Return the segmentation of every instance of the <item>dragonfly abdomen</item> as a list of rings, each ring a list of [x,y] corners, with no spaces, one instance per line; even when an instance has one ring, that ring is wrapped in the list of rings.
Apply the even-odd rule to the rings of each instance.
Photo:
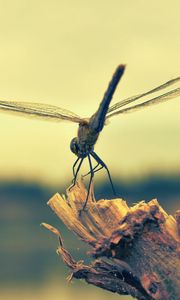
[[[115,71],[106,91],[102,100],[96,113],[91,116],[89,124],[92,129],[97,132],[99,132],[103,129],[107,112],[114,93],[119,82],[123,74],[125,69],[125,65],[119,65]]]

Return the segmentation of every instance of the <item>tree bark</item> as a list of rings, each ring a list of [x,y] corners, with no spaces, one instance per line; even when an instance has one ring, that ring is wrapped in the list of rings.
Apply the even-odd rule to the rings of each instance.
[[[71,269],[72,273],[71,278],[83,279],[87,282],[104,289],[124,295],[130,295],[135,298],[141,300],[176,300],[180,299],[180,255],[179,251],[180,213],[176,212],[175,218],[169,215],[161,208],[156,199],[146,203],[143,201],[132,207],[128,207],[125,201],[121,199],[103,200],[95,202],[92,185],[86,209],[82,211],[83,204],[86,198],[87,192],[81,179],[72,189],[67,191],[67,199],[57,194],[52,197],[47,203],[51,208],[70,230],[74,232],[80,239],[89,244],[92,248],[89,254],[95,259],[90,265],[84,265],[82,261],[76,262],[64,247],[59,231],[50,225],[43,223],[44,226],[59,236],[60,244],[56,252],[62,257],[65,264]]]

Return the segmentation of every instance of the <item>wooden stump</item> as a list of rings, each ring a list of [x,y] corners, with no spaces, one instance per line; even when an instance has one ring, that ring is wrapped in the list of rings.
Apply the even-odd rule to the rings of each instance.
[[[72,271],[72,277],[79,279],[83,279],[87,282],[107,290],[118,293],[122,295],[130,295],[137,299],[176,300],[180,299],[180,268],[179,245],[180,212],[176,213],[175,218],[169,215],[161,208],[156,199],[146,203],[143,201],[132,207],[128,207],[126,202],[122,199],[104,200],[95,201],[92,187],[85,212],[81,210],[86,198],[87,192],[82,181],[79,181],[72,189],[67,191],[67,199],[57,194],[52,197],[47,203],[51,208],[70,230],[74,232],[81,240],[91,245],[92,249],[90,255],[95,259],[91,265],[84,265],[82,261],[76,262],[64,247],[59,231],[50,225],[43,223],[44,226],[59,236],[60,244],[56,252],[62,257],[64,262]]]

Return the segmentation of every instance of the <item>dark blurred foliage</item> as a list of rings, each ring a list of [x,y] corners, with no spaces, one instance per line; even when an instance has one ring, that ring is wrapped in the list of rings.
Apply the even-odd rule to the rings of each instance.
[[[40,227],[40,223],[45,222],[49,223],[59,228],[65,241],[66,247],[76,259],[81,259],[86,257],[87,246],[81,242],[70,232],[64,226],[53,213],[46,203],[56,192],[65,193],[65,186],[58,188],[51,188],[33,183],[21,182],[0,182],[0,284],[12,282],[25,281],[41,282],[48,276],[55,273],[64,277],[67,272],[60,259],[55,252],[58,242],[55,237],[44,228]],[[180,175],[174,176],[152,176],[143,180],[129,182],[115,181],[115,185],[118,196],[124,198],[130,205],[141,200],[149,201],[154,198],[157,198],[162,207],[169,213],[173,214],[178,207],[178,202],[180,198]],[[95,193],[97,199],[106,198],[113,198],[108,181],[96,184]]]

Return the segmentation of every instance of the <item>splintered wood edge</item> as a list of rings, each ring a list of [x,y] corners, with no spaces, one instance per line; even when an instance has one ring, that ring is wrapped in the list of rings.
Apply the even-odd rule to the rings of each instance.
[[[51,208],[70,230],[74,231],[81,239],[90,244],[93,245],[99,240],[103,239],[110,236],[113,230],[117,228],[119,222],[126,214],[128,210],[128,207],[125,201],[121,199],[114,199],[110,201],[105,200],[101,200],[96,202],[94,198],[93,187],[92,185],[91,188],[87,205],[85,210],[82,210],[87,194],[84,184],[82,180],[79,180],[75,186],[67,190],[67,199],[63,197],[58,194],[54,195],[48,202],[48,204]]]
[[[149,212],[153,212],[154,217],[156,218],[160,225],[162,223],[165,230],[178,242],[180,241],[180,237],[178,227],[178,223],[175,218],[171,215],[168,215],[164,209],[160,206],[157,200],[158,199],[154,199],[146,203],[143,201],[140,202],[134,206],[130,208],[130,212],[132,213],[136,213],[140,208],[140,210],[145,212],[148,214]]]
[[[93,244],[95,241],[95,240],[92,235],[90,235],[86,228],[85,228],[77,218],[73,210],[68,204],[66,200],[57,193],[47,202],[49,203],[47,203],[56,214],[63,222],[69,229],[77,233],[78,236],[85,241],[86,241]]]
[[[109,263],[101,259],[96,260],[89,266],[84,265],[82,261],[76,262],[70,254],[64,247],[62,238],[59,230],[46,223],[41,224],[46,228],[59,237],[60,248],[58,247],[57,252],[62,258],[64,262],[72,271],[70,278],[74,277],[78,279],[82,278],[87,282],[108,290],[121,294],[125,293],[133,296],[140,300],[149,299],[163,300],[167,299],[172,300],[177,293],[178,283],[173,270],[178,268],[178,246],[179,234],[178,230],[180,222],[180,213],[177,212],[175,218],[165,212],[155,198],[146,204],[143,200],[134,206],[129,208],[124,200],[120,199],[106,200],[101,200],[95,202],[93,191],[91,191],[86,210],[82,211],[82,209],[87,193],[82,181],[71,189],[67,191],[67,199],[59,194],[54,195],[47,203],[51,208],[70,230],[77,234],[82,240],[92,245],[94,250],[90,253],[96,257],[100,256],[111,257],[112,269]],[[155,252],[149,253],[149,248],[143,247],[144,238],[141,239],[141,246],[138,242],[137,246],[140,251],[141,255],[144,259],[140,261],[138,256],[133,259],[138,260],[140,270],[140,277],[136,271],[137,264],[125,260],[116,259],[111,248],[111,242],[117,246],[117,251],[119,251],[119,242],[121,238],[132,237],[143,234],[143,228],[145,228],[145,234],[152,233],[148,238],[153,236],[154,232],[151,231],[151,227],[143,227],[149,222],[158,225],[158,243],[152,238],[151,243],[156,250]],[[167,245],[165,257],[159,246],[159,242]],[[170,265],[168,271],[172,275],[167,277],[166,283],[163,279],[167,274],[167,269]],[[148,263],[152,272],[144,269],[144,260],[147,267]],[[153,267],[149,260],[152,254],[155,263]],[[162,255],[162,259],[156,258],[156,251]],[[156,265],[160,266],[160,273],[157,272]],[[169,286],[174,288],[169,295]],[[123,273],[127,275],[127,282],[123,274],[123,279],[121,279]],[[129,248],[125,246],[125,256]],[[157,290],[150,289],[154,286]],[[162,262],[166,259],[166,263]],[[113,255],[108,256],[108,253]],[[108,252],[109,250],[113,253]]]
[[[60,196],[57,192],[47,203],[56,214],[70,230],[74,232],[83,240],[93,246],[101,241],[101,240],[109,238],[114,231],[126,226],[120,223],[127,217],[125,216],[132,215],[137,216],[137,223],[153,214],[159,224],[163,223],[163,228],[177,241],[179,241],[179,235],[177,223],[173,216],[167,214],[159,204],[155,198],[146,204],[143,200],[134,206],[129,208],[124,200],[120,199],[106,200],[103,199],[95,202],[93,191],[91,186],[91,190],[86,209],[87,210],[81,211],[87,194],[83,181],[81,179],[73,188],[67,190],[67,198]],[[139,212],[143,213],[143,217],[139,216]]]

